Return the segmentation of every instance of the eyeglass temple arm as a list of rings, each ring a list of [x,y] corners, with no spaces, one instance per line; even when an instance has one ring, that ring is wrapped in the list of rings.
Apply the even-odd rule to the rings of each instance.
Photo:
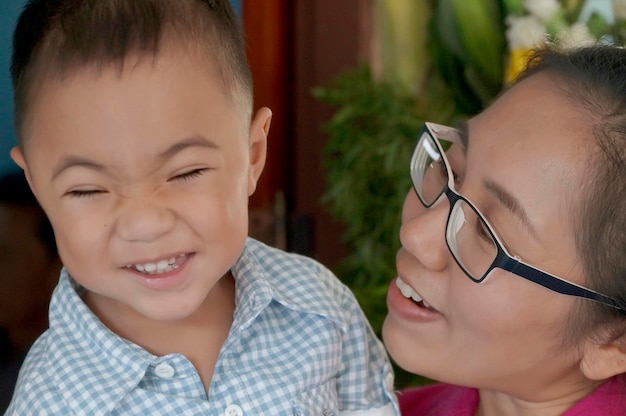
[[[619,310],[626,315],[626,310],[614,299],[591,290],[581,287],[570,282],[565,281],[557,277],[541,271],[527,265],[517,260],[509,258],[501,266],[503,269],[556,292],[567,295],[589,299],[612,307]]]

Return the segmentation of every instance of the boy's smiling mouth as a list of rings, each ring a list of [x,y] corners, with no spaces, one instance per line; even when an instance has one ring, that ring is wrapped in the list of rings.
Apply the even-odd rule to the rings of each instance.
[[[157,275],[171,272],[177,269],[184,264],[188,257],[187,252],[176,256],[173,256],[167,259],[163,259],[155,262],[137,263],[125,266],[125,268],[134,270],[143,274],[152,275]]]

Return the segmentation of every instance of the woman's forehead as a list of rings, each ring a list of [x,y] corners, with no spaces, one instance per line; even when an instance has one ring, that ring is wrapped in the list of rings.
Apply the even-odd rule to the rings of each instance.
[[[507,146],[535,148],[544,152],[564,153],[573,150],[579,150],[590,134],[592,121],[582,107],[573,102],[571,98],[554,83],[554,78],[543,74],[537,74],[521,82],[509,90],[479,115],[469,120],[467,127],[468,140],[471,147],[475,142],[485,140],[490,147],[500,143]]]

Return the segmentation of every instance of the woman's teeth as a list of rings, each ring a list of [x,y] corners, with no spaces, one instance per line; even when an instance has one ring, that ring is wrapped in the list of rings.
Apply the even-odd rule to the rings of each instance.
[[[416,292],[407,284],[398,277],[395,281],[398,288],[403,296],[408,299],[411,299],[419,304],[421,302],[424,307],[430,307],[430,305],[424,301],[422,297]]]
[[[161,260],[153,263],[133,264],[126,267],[133,269],[139,272],[152,275],[170,272],[179,268],[183,262],[186,255],[183,254],[176,257],[173,257],[167,260]]]

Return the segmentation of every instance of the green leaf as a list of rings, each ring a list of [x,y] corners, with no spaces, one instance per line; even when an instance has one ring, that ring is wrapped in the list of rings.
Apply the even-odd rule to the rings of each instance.
[[[500,2],[496,0],[449,0],[454,12],[454,17],[461,42],[468,58],[463,64],[474,66],[478,72],[483,73],[487,84],[496,85],[501,83],[503,73],[505,42],[504,36],[502,10]]]
[[[597,39],[599,39],[606,34],[610,33],[610,27],[606,21],[601,15],[595,13],[592,14],[587,23],[587,26],[591,34]]]
[[[522,16],[526,11],[524,6],[522,0],[503,0],[503,5],[507,15]]]

